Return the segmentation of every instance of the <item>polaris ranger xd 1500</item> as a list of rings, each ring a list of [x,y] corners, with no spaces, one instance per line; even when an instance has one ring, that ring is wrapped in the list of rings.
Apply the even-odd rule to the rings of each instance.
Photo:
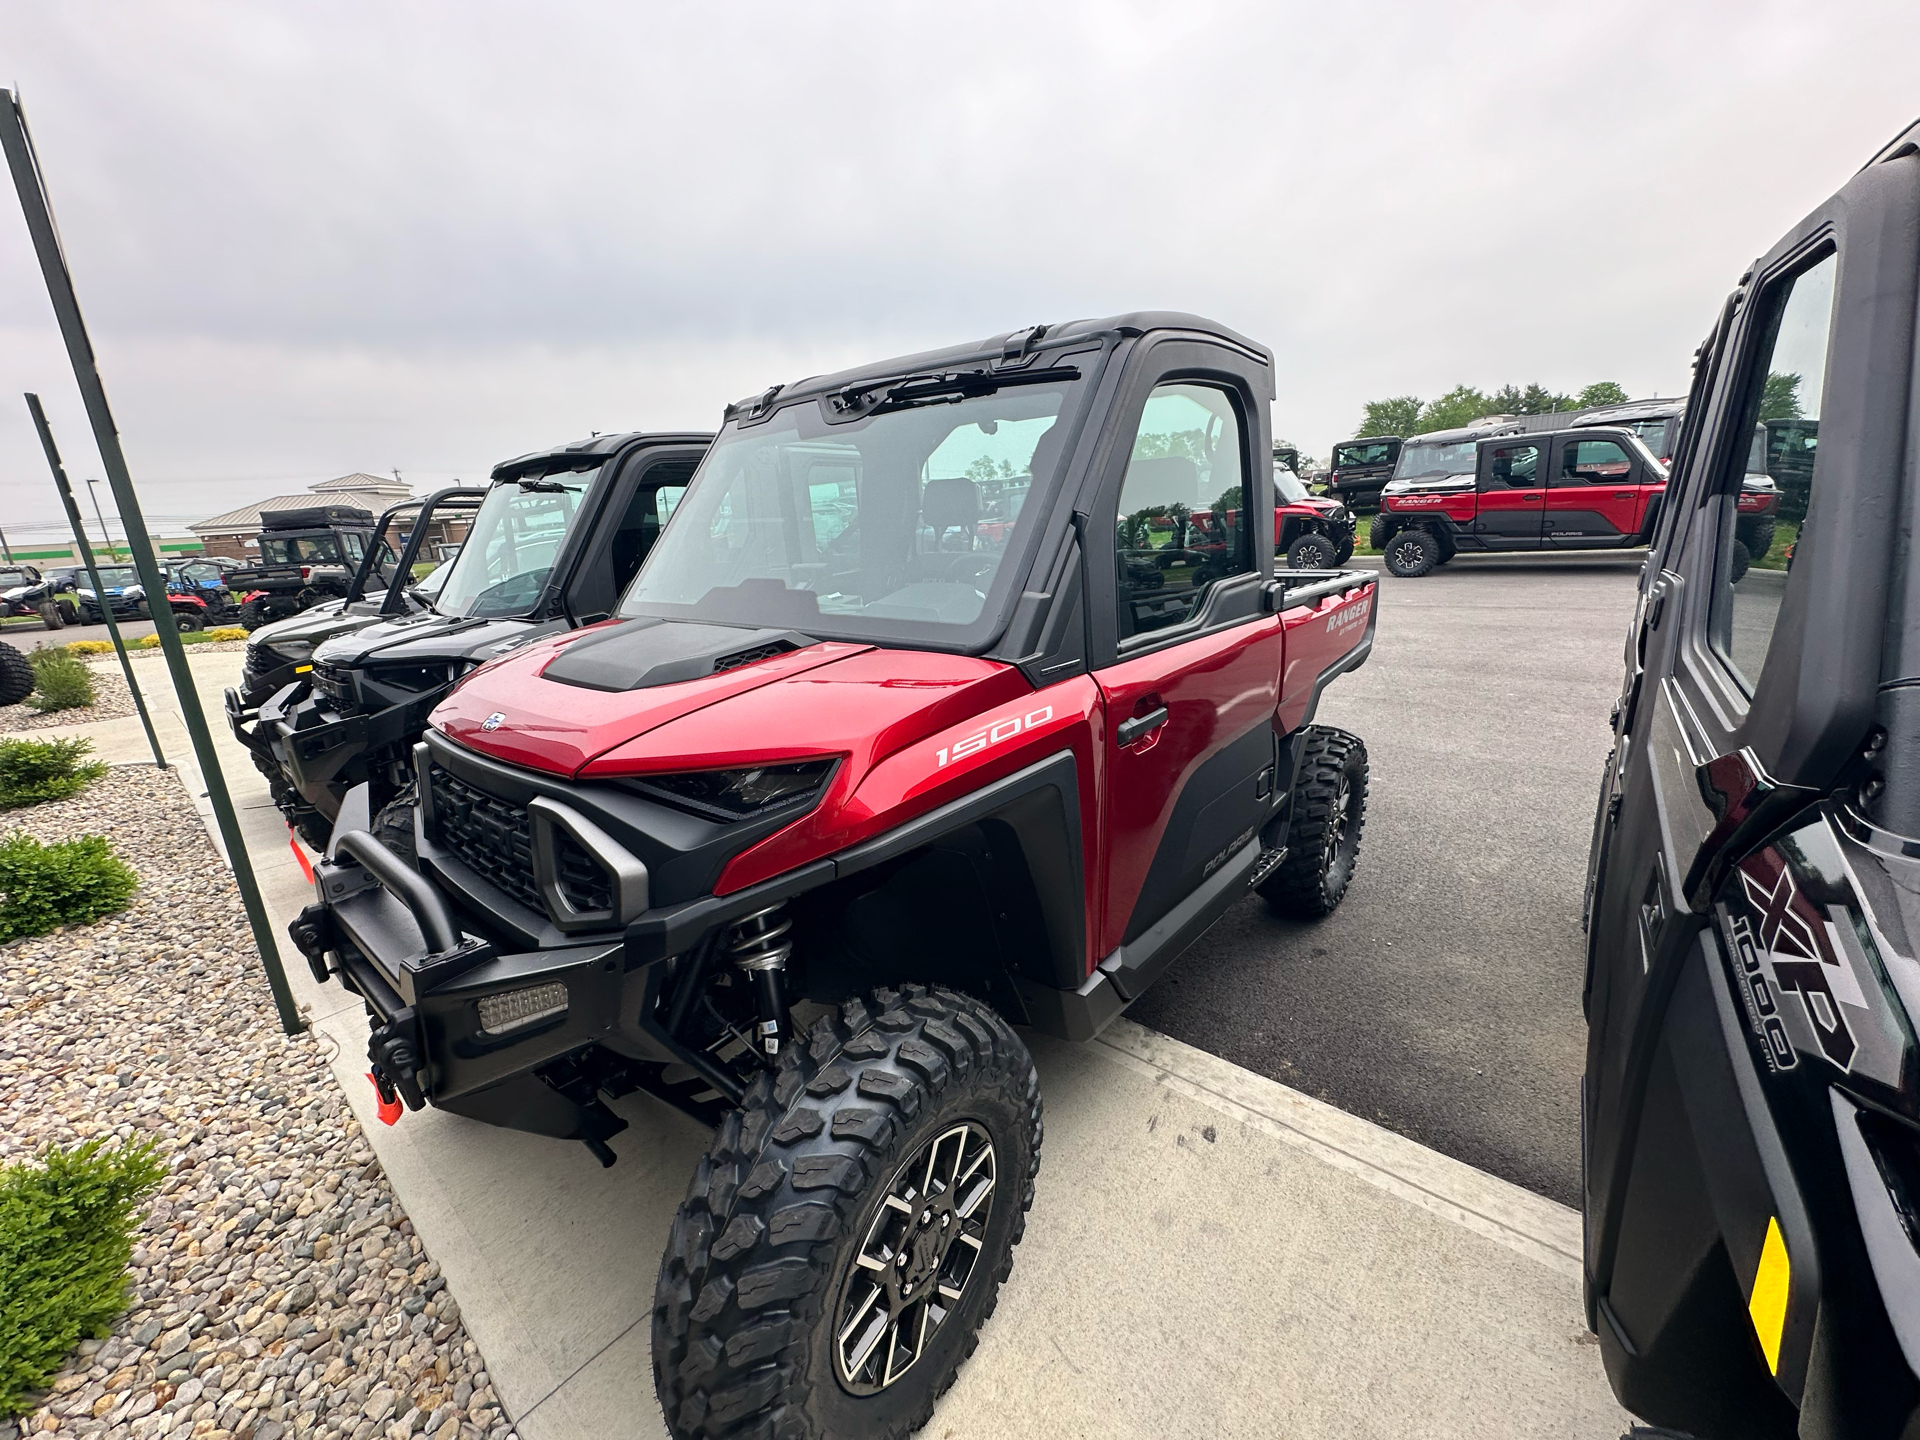
[[[365,781],[375,814],[412,784],[414,749],[431,711],[461,674],[533,638],[608,618],[694,472],[712,437],[698,434],[632,434],[599,437],[505,462],[492,472],[496,482],[474,516],[467,539],[426,610],[339,633],[317,645],[305,683],[280,692],[260,706],[252,728],[255,748],[272,754],[284,814],[320,849],[347,792]]]
[[[1888,1440],[1920,1434],[1920,683],[1920,462],[1916,458],[1916,311],[1920,296],[1920,125],[1886,149],[1743,274],[1698,355],[1668,502],[1642,577],[1595,827],[1587,901],[1589,1046],[1582,1090],[1586,1313],[1619,1400],[1650,1422],[1702,1437]],[[1754,569],[1737,580],[1739,506],[1757,422],[1779,375],[1798,376],[1799,426],[1819,437],[1791,570]]]
[[[1312,723],[1321,690],[1371,650],[1376,582],[1370,571],[1274,574],[1267,351],[1193,315],[1144,314],[1023,332],[774,389],[737,405],[612,622],[525,643],[462,680],[415,749],[414,858],[381,844],[362,791],[348,797],[294,938],[314,967],[367,999],[376,1082],[392,1098],[583,1143],[605,1163],[624,1123],[602,1099],[643,1087],[718,1126],[666,1245],[652,1325],[656,1384],[674,1435],[900,1436],[924,1423],[993,1306],[1033,1194],[1041,1132],[1038,1078],[1013,1023],[1083,1040],[1099,1032],[1250,887],[1290,916],[1324,916],[1345,894],[1361,835],[1368,771],[1359,739]],[[1250,504],[1231,554],[1179,554],[1177,517],[1240,485]],[[980,474],[1024,495],[1012,523],[982,537]]]

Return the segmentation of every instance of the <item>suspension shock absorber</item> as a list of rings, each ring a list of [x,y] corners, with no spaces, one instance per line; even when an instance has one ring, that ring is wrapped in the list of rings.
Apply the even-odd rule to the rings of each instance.
[[[747,916],[732,927],[727,942],[733,964],[750,975],[754,988],[757,1017],[755,1042],[765,1057],[776,1057],[791,1033],[785,982],[787,962],[794,948],[791,938],[792,921],[782,903]]]

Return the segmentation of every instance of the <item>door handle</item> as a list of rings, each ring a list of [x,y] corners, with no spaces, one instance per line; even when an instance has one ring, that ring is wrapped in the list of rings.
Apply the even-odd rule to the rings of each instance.
[[[1120,746],[1125,747],[1151,733],[1167,722],[1169,715],[1168,707],[1162,706],[1144,715],[1121,722],[1117,727],[1116,736]]]
[[[1618,500],[1630,500],[1636,497],[1633,491],[1616,491],[1613,497]]]

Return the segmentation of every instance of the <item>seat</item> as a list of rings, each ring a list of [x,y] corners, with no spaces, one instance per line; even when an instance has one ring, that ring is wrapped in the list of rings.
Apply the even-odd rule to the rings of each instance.
[[[943,548],[947,532],[956,529],[964,530],[967,550],[972,548],[980,512],[979,493],[977,483],[965,476],[929,479],[923,493],[921,510],[923,522],[934,531],[935,549]]]

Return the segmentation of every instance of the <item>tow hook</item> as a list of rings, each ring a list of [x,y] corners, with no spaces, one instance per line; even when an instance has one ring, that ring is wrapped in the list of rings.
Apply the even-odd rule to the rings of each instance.
[[[391,1020],[371,1031],[368,1049],[374,1082],[384,1102],[397,1095],[411,1111],[424,1108],[425,1101],[419,1082],[420,1058],[415,1039],[415,1012],[409,1007],[397,1011]]]

